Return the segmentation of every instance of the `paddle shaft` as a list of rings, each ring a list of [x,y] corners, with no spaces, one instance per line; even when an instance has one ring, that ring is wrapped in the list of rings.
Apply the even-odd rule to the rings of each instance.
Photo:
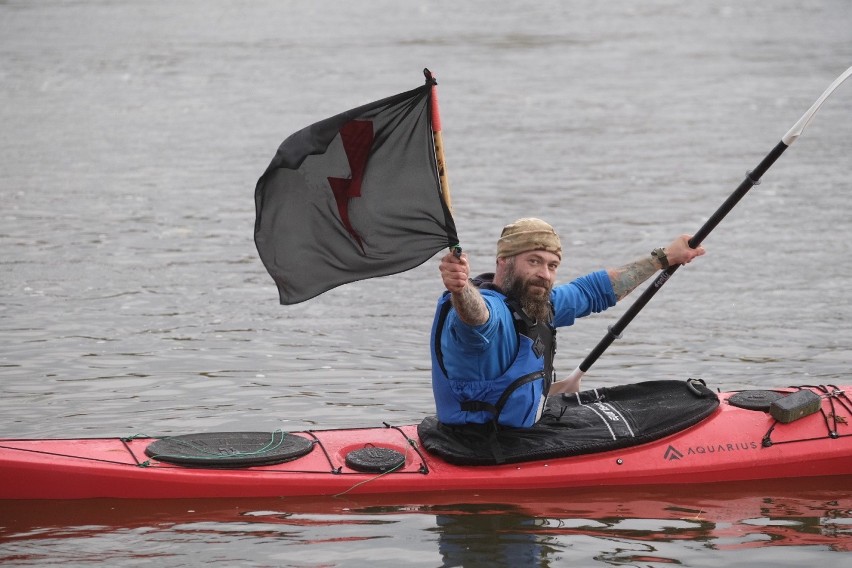
[[[758,165],[755,169],[747,173],[746,177],[739,186],[690,239],[689,246],[696,249],[712,231],[736,205],[754,185],[758,184],[762,176],[774,163],[789,146],[781,140],[775,147]],[[620,337],[623,331],[677,270],[681,265],[672,265],[660,273],[656,278],[608,331],[604,337],[579,365],[579,370],[585,373],[613,342]]]
[[[760,179],[788,147],[794,143],[802,133],[826,99],[845,81],[852,75],[852,67],[850,67],[829,86],[807,111],[782,138],[772,151],[761,161],[755,169],[747,173],[746,177],[740,185],[692,237],[689,241],[690,248],[697,248],[709,234],[751,188],[759,183]],[[616,323],[610,327],[607,334],[565,381],[577,389],[582,376],[614,341],[620,337],[622,332],[641,310],[678,269],[680,265],[674,265],[661,272],[653,282],[628,309]]]

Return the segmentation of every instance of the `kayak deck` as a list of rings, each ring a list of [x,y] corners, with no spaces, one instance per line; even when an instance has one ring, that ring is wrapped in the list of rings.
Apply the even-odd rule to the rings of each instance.
[[[721,406],[701,423],[651,443],[606,452],[521,463],[481,466],[456,466],[421,449],[415,425],[293,432],[314,443],[311,453],[285,463],[237,469],[196,468],[170,464],[146,456],[145,450],[154,440],[150,438],[106,438],[54,440],[0,440],[0,499],[155,498],[281,497],[424,493],[447,491],[500,491],[533,488],[541,489],[707,483],[852,474],[852,413],[843,398],[852,395],[852,387],[832,387],[831,396],[819,391],[823,401],[819,411],[784,425],[765,412],[742,409],[726,403],[731,393],[720,393]],[[390,472],[367,473],[351,468],[346,459],[351,452],[366,448],[388,448],[404,455],[404,464]]]

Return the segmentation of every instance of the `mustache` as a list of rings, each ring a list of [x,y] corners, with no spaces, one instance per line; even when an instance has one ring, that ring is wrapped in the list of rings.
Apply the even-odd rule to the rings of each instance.
[[[533,285],[538,286],[545,288],[549,290],[551,287],[551,283],[543,279],[537,278],[533,278],[527,281],[527,285],[529,286]]]

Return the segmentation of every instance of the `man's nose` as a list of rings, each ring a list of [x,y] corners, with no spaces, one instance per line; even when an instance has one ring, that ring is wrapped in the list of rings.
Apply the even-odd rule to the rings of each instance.
[[[540,278],[549,282],[553,279],[553,274],[551,270],[546,266],[541,266],[537,271],[536,275]]]

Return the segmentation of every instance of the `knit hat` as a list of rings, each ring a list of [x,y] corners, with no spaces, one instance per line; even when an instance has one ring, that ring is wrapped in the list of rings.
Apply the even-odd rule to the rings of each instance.
[[[551,225],[537,218],[522,218],[504,227],[497,245],[497,258],[513,256],[530,250],[543,250],[556,254],[561,260],[562,250],[559,237]]]

